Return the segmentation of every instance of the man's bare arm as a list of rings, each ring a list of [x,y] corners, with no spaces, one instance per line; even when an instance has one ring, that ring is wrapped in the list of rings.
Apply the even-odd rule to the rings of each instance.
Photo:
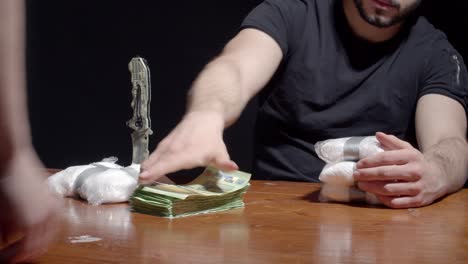
[[[206,66],[194,83],[189,93],[187,112],[182,120],[177,126],[165,139],[161,141],[156,149],[142,165],[142,173],[140,177],[141,182],[146,183],[153,181],[169,173],[184,169],[210,165],[226,170],[238,169],[236,165],[230,158],[223,140],[223,129],[236,121],[250,99],[263,88],[273,75],[281,62],[283,55],[279,46],[270,36],[256,29],[243,29],[234,39],[229,42],[221,54]]]
[[[43,174],[42,166],[32,146],[28,122],[25,86],[24,1],[20,0],[0,0],[0,198],[0,241],[8,241],[12,238],[22,234],[22,238],[16,242],[0,250],[0,263],[21,262],[30,260],[44,253],[54,236],[57,202],[48,192],[47,187],[43,183],[45,178]]]
[[[282,52],[279,46],[270,36],[256,29],[245,29],[238,34],[234,39],[227,44],[220,56],[207,65],[194,83],[189,94],[189,98],[188,113],[195,111],[213,111],[222,114],[226,125],[227,126],[235,122],[248,102],[259,90],[263,88],[270,79],[280,64],[282,57]]]
[[[1,0],[0,3],[0,139],[2,142],[0,149],[0,161],[6,161],[12,158],[13,152],[22,148],[30,145],[29,129],[26,108],[25,88],[24,43],[24,28],[23,1],[13,0]]]
[[[416,115],[416,129],[418,141],[421,150],[428,162],[436,166],[440,170],[441,176],[445,180],[444,189],[444,193],[451,193],[460,189],[466,181],[468,176],[468,147],[466,139],[467,127],[467,120],[465,112],[463,108],[459,103],[452,99],[441,95],[426,95],[419,100]]]
[[[377,133],[377,138],[387,151],[375,155],[359,161],[357,165],[358,169],[354,176],[359,182],[359,187],[363,190],[376,194],[380,201],[389,207],[398,208],[418,207],[430,204],[440,197],[458,190],[462,187],[468,176],[468,149],[466,139],[467,121],[464,109],[459,103],[447,96],[432,94],[423,96],[418,102],[416,114],[416,130],[420,151],[408,143],[399,139],[394,136]]]

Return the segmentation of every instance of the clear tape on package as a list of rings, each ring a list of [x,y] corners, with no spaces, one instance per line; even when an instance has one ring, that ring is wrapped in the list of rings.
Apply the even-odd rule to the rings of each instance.
[[[384,150],[374,135],[367,137],[349,137],[345,138],[333,139],[317,142],[314,147],[315,151],[319,158],[328,163],[334,163],[342,161],[357,161],[377,153],[385,151]]]
[[[140,164],[133,164],[128,167],[123,167],[115,163],[118,159],[114,158],[109,158],[99,162],[93,163],[88,165],[76,166],[72,166],[49,177],[47,181],[50,190],[59,195],[65,197],[79,197],[88,201],[90,204],[97,205],[105,203],[115,203],[126,202],[137,186],[137,181],[140,168]]]

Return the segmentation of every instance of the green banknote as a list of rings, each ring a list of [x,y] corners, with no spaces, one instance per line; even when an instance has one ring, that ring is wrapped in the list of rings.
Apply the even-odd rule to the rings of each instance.
[[[243,207],[243,197],[249,186],[250,174],[240,171],[224,172],[212,167],[207,167],[203,173],[190,183],[183,185],[159,184],[138,187],[130,199],[132,211],[148,214],[166,217],[176,217],[216,212]]]

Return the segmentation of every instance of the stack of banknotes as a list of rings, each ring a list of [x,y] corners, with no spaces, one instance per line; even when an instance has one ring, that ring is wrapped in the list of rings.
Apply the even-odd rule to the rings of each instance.
[[[223,211],[236,208],[240,208],[244,206],[243,197],[249,186],[250,174],[240,171],[224,172],[214,168],[208,167],[203,173],[190,183],[183,185],[175,185],[158,183],[153,185],[138,187],[130,198],[131,207],[133,211],[153,215],[167,217],[178,217]]]

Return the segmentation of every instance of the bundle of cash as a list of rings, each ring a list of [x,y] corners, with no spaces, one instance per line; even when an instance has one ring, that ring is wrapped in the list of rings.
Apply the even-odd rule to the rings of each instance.
[[[141,186],[137,188],[130,199],[131,209],[136,212],[165,217],[178,217],[223,211],[236,208],[240,208],[244,206],[243,197],[249,186],[250,174],[240,171],[224,172],[214,168],[208,167],[203,173],[190,183],[183,185],[175,185],[158,183],[150,186]]]

